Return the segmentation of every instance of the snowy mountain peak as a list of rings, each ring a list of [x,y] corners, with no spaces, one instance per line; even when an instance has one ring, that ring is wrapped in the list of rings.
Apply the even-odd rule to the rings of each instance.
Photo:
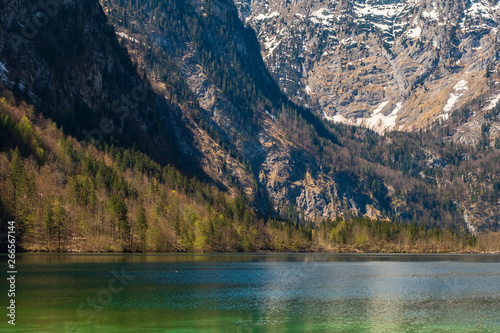
[[[270,0],[250,0],[238,5],[241,17],[256,30],[261,44],[262,52],[269,69],[284,91],[298,102],[306,104],[326,116],[328,120],[371,127],[381,133],[389,130],[422,128],[438,119],[447,119],[452,111],[486,92],[497,82],[496,76],[485,77],[486,66],[498,67],[500,38],[498,27],[500,20],[500,2],[496,0],[445,1],[421,0],[396,1],[392,0],[348,1],[341,0],[299,1],[282,2]],[[468,77],[468,90],[455,89],[455,84]],[[374,116],[374,112],[385,101],[385,106]],[[393,114],[397,105],[398,113]]]

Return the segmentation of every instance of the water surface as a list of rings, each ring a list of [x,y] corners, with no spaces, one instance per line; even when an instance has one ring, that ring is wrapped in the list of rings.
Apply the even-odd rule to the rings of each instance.
[[[2,322],[1,332],[253,332],[500,332],[500,255],[365,255],[329,254],[226,254],[134,255],[126,254],[96,255],[48,254],[25,254],[19,256],[17,264],[17,316],[15,329]]]

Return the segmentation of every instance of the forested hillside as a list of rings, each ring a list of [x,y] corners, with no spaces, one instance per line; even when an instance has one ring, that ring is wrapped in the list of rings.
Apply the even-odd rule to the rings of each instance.
[[[2,222],[12,218],[17,224],[22,247],[31,251],[137,251],[148,252],[203,251],[361,251],[403,252],[482,251],[500,249],[499,238],[494,235],[481,235],[474,237],[462,230],[458,235],[451,230],[427,229],[414,224],[405,225],[359,218],[326,220],[316,227],[258,218],[240,197],[232,198],[215,188],[183,175],[170,165],[163,167],[135,149],[125,149],[106,144],[103,149],[83,145],[73,138],[64,135],[54,122],[33,113],[33,107],[22,103],[18,107],[10,91],[3,91],[0,100],[0,205]]]

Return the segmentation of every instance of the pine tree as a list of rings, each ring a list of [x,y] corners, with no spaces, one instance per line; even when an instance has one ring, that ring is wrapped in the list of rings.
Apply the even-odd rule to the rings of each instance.
[[[11,160],[12,165],[11,178],[13,183],[17,191],[21,190],[24,187],[26,179],[26,174],[25,174],[23,162],[21,158],[19,153],[19,149],[16,147],[14,151],[13,150]]]
[[[110,206],[112,215],[115,219],[117,223],[118,227],[119,235],[120,239],[126,242],[130,240],[130,227],[129,222],[127,216],[128,212],[126,204],[122,196],[118,194],[113,194],[110,199]]]
[[[63,238],[64,224],[66,214],[61,199],[57,198],[54,202],[53,207],[53,215],[52,219],[53,225],[53,234],[57,237],[58,245],[58,249],[61,250],[61,239]]]
[[[139,238],[141,242],[141,248],[144,250],[146,243],[146,237],[148,225],[147,224],[146,210],[145,209],[142,200],[140,200],[138,204],[137,213],[137,228],[139,236]]]

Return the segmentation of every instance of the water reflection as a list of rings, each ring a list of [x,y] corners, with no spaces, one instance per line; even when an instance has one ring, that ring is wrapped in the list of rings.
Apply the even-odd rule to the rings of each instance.
[[[76,323],[80,332],[346,332],[500,332],[500,256],[354,255],[279,254],[163,255],[28,255],[20,256],[18,290],[19,314],[18,321],[22,326],[1,330],[8,332],[67,332],[65,324]],[[80,304],[96,297],[100,290],[107,288],[113,272],[123,269],[137,276],[90,320],[88,314],[83,315],[77,311]]]
[[[371,263],[365,264],[365,275],[362,280],[362,287],[368,289],[367,308],[367,320],[370,332],[378,332],[383,329],[392,332],[398,332],[403,329],[402,324],[402,312],[404,297],[405,283],[404,279],[401,279],[402,271],[398,263],[388,262],[383,266]]]

